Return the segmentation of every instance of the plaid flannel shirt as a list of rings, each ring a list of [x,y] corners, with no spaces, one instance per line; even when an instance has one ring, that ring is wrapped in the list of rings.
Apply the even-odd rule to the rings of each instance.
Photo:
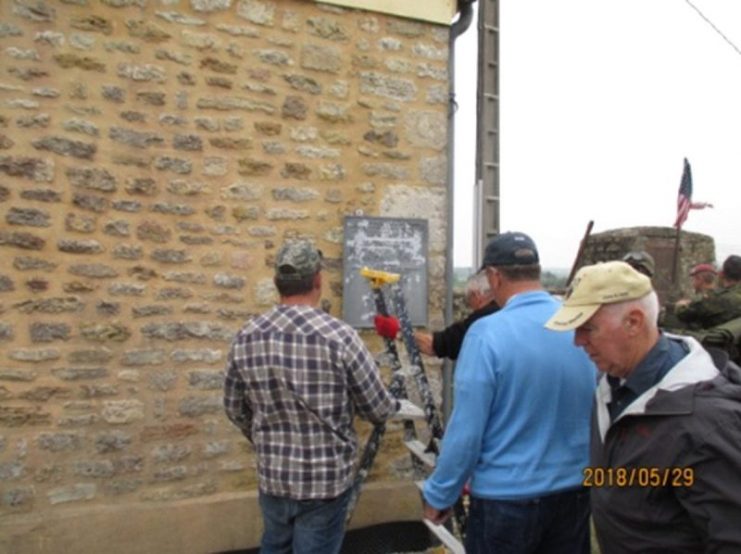
[[[350,326],[320,310],[307,305],[278,305],[272,310],[249,321],[233,340],[227,363],[224,393],[224,403],[227,416],[256,447],[260,490],[266,494],[297,499],[323,499],[337,497],[351,485],[358,438],[352,425],[354,412],[374,422],[383,422],[396,412],[399,403],[386,391],[375,362],[358,335]]]

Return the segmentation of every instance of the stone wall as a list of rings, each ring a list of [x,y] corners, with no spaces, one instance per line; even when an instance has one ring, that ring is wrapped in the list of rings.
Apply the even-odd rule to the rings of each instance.
[[[384,15],[326,6],[303,0],[7,0],[0,3],[0,296],[0,515],[7,526],[20,514],[60,513],[67,508],[166,502],[255,489],[252,451],[221,414],[222,369],[230,339],[243,321],[276,301],[270,267],[276,247],[287,237],[314,238],[328,257],[328,278],[324,304],[335,316],[341,312],[343,215],[423,217],[430,221],[431,317],[440,321],[444,288],[447,115],[448,28]],[[399,479],[408,461],[392,429],[374,478]]]
[[[672,279],[676,242],[676,229],[669,227],[633,227],[605,231],[590,236],[580,265],[586,265],[602,261],[620,259],[631,250],[645,250],[655,259],[656,271],[652,281],[662,301],[674,301],[683,297],[689,298],[694,294],[688,272],[697,263],[715,263],[715,247],[712,237],[702,234],[682,231],[680,235],[679,264],[677,268],[676,283]]]

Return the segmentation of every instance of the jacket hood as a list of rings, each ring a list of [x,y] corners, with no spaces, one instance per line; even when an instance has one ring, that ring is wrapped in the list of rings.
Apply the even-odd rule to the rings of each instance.
[[[741,385],[741,368],[729,359],[730,357],[728,352],[719,348],[709,347],[704,347],[709,353],[714,364],[730,383],[737,385]]]

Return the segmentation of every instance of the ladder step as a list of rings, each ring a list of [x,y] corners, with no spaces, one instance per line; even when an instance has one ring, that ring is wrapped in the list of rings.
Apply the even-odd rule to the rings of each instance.
[[[432,452],[427,452],[426,447],[421,441],[417,440],[404,441],[405,446],[410,450],[410,452],[414,455],[426,465],[431,468],[435,467],[436,457]]]
[[[425,414],[424,410],[407,399],[399,399],[401,406],[398,412],[391,417],[391,420],[425,420]]]
[[[435,524],[423,517],[423,522],[438,539],[442,542],[444,546],[452,552],[452,554],[465,554],[465,549],[462,543],[444,526]],[[423,489],[424,481],[416,481],[415,483],[421,492]]]
[[[426,519],[422,521],[438,539],[442,542],[444,546],[452,552],[452,554],[465,554],[465,548],[449,530],[442,525],[437,525]]]

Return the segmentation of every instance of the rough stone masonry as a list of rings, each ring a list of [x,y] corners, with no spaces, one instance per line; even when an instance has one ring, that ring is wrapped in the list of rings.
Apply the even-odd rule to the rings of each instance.
[[[221,408],[222,370],[229,341],[243,321],[275,302],[270,265],[277,245],[290,236],[316,239],[328,257],[329,285],[325,292],[333,314],[340,314],[343,216],[350,214],[425,218],[430,225],[430,311],[439,323],[444,286],[449,28],[369,12],[325,6],[306,0],[8,0],[0,3],[0,406],[0,516],[60,510],[70,505],[165,501],[254,488],[255,475],[247,444],[226,421]],[[409,464],[392,432],[375,477],[394,479]]]

